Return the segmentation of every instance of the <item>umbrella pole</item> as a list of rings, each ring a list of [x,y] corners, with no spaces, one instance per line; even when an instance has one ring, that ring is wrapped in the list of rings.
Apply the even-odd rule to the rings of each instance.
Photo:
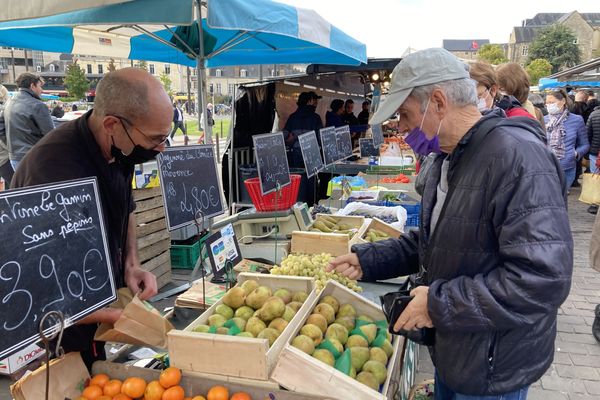
[[[199,53],[197,57],[197,63],[196,68],[197,72],[198,90],[197,98],[198,102],[198,126],[201,127],[201,116],[206,113],[207,108],[206,97],[206,74],[204,50],[201,5],[200,1],[196,0],[195,2],[198,19],[199,41]],[[209,123],[207,114],[204,117],[204,134],[205,143],[212,144],[212,128]]]

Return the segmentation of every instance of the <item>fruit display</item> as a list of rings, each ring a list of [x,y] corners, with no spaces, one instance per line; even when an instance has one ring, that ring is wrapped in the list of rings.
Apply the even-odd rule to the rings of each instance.
[[[393,223],[398,222],[398,218],[395,215],[379,214],[376,217],[384,222],[388,224],[392,224]],[[372,218],[375,216],[373,215],[366,212],[357,211],[353,211],[348,215],[355,216],[362,216],[368,218]]]
[[[325,286],[328,280],[332,279],[344,285],[355,292],[362,292],[362,288],[358,285],[356,281],[349,278],[335,271],[330,272],[326,272],[326,268],[332,258],[330,254],[325,253],[308,255],[304,254],[297,254],[291,253],[282,261],[281,266],[275,265],[270,272],[273,275],[286,275],[314,277],[316,281],[316,287],[318,291],[322,290]]]
[[[135,399],[154,400],[253,400],[252,396],[246,392],[242,391],[231,393],[227,387],[219,385],[212,386],[205,395],[186,393],[180,383],[182,375],[180,370],[170,366],[161,372],[158,380],[147,382],[143,378],[132,376],[123,380],[111,379],[107,374],[98,374],[94,376],[83,390],[81,396],[75,400],[131,400]]]
[[[342,218],[333,216],[325,215],[318,215],[317,218],[309,230],[309,231],[325,233],[330,233],[347,234],[351,238],[357,233],[360,226],[355,226],[348,224],[350,223],[343,222]]]
[[[307,292],[301,291],[293,292],[284,288],[273,290],[266,286],[261,286],[257,280],[249,279],[227,291],[222,299],[222,303],[216,306],[212,315],[208,316],[207,324],[199,324],[193,328],[192,332],[210,333],[235,336],[267,339],[270,347],[287,326],[308,296]]]
[[[375,321],[367,315],[358,315],[354,306],[348,303],[344,304],[331,294],[321,298],[319,302],[308,317],[295,338],[291,342],[292,346],[342,372],[365,385],[377,391],[387,378],[387,370],[388,362],[393,353],[392,338],[387,329],[387,324],[385,320]]]
[[[384,232],[378,230],[373,228],[369,228],[364,236],[365,240],[372,243],[380,241],[389,239],[390,237],[389,235]]]
[[[319,214],[332,214],[332,212],[330,208],[323,206],[319,204],[315,204],[310,210],[312,218],[315,219],[318,213]]]

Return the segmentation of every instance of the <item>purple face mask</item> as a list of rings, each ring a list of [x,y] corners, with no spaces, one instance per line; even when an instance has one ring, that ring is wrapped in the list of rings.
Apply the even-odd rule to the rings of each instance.
[[[424,113],[420,128],[419,126],[411,130],[410,133],[406,136],[405,141],[413,150],[416,154],[426,156],[432,152],[437,154],[441,153],[438,136],[439,132],[439,127],[438,132],[432,139],[428,139],[425,133],[422,129],[423,124],[428,108],[430,102],[429,99]],[[441,128],[441,121],[440,126]]]

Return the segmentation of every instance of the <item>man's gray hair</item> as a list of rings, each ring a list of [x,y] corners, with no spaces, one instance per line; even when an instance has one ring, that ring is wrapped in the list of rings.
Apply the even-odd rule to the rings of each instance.
[[[150,113],[149,92],[147,83],[138,79],[131,79],[115,73],[107,73],[99,82],[96,89],[96,96],[94,102],[94,112],[100,116],[115,115],[123,117],[132,122],[148,117]]]
[[[445,93],[449,101],[459,107],[470,105],[477,105],[477,99],[476,82],[470,78],[462,78],[414,88],[410,95],[420,102],[421,106],[421,112],[425,112],[428,100],[434,90],[439,89]]]

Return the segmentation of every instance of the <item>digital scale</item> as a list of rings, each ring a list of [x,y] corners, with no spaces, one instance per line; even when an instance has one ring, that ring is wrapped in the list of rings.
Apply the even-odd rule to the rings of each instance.
[[[288,255],[292,231],[307,231],[314,222],[310,214],[306,203],[297,203],[289,209],[269,212],[259,212],[254,207],[217,222],[211,227],[214,231],[219,230],[227,224],[232,224],[239,244],[240,250],[244,258],[251,259],[263,259],[278,264]]]

